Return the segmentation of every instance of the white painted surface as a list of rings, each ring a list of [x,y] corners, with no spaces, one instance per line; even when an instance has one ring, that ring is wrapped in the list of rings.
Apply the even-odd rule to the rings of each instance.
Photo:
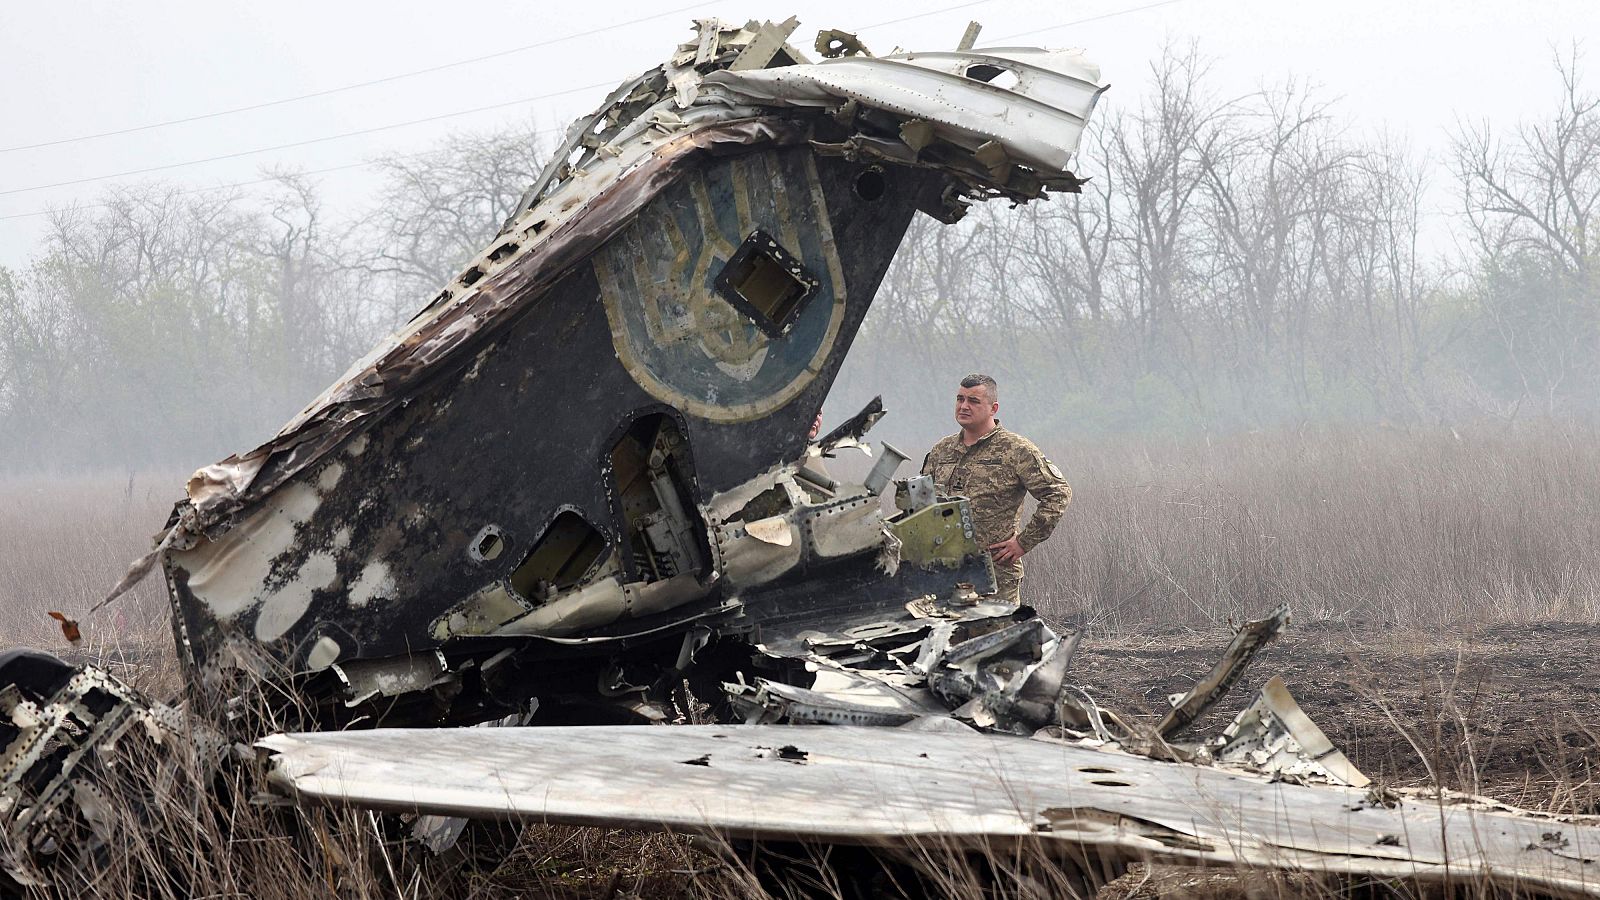
[[[1033,836],[1066,849],[1079,844],[1114,845],[1167,858],[1432,878],[1486,871],[1505,877],[1580,890],[1600,890],[1600,828],[1458,805],[1403,801],[1393,808],[1368,805],[1363,789],[1290,785],[1247,774],[1011,736],[835,726],[615,726],[482,729],[402,729],[270,736],[257,744],[275,752],[276,783],[307,800],[449,815],[492,816],[575,824],[709,830],[749,836],[791,836],[899,843],[934,834],[948,840]],[[1567,844],[1555,853],[1544,836],[1557,830]]]

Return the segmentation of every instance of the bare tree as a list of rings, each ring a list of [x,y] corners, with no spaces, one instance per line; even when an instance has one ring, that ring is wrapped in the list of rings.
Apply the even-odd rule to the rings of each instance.
[[[1506,139],[1499,138],[1488,125],[1460,129],[1454,141],[1454,164],[1461,183],[1464,218],[1480,256],[1474,293],[1510,370],[1514,373],[1522,398],[1538,401],[1546,413],[1554,412],[1562,395],[1577,390],[1591,396],[1596,385],[1595,359],[1600,353],[1600,285],[1595,268],[1600,246],[1595,217],[1600,210],[1600,98],[1584,90],[1579,73],[1579,56],[1576,49],[1555,61],[1562,85],[1561,102],[1551,119],[1519,127]]]
[[[1085,342],[1105,337],[1112,278],[1117,261],[1113,252],[1119,241],[1126,242],[1115,201],[1118,184],[1114,171],[1102,163],[1110,157],[1107,128],[1093,128],[1086,137],[1087,153],[1099,168],[1080,193],[1062,196],[1045,203],[1031,204],[1014,211],[1018,260],[1026,276],[1026,289],[1019,292],[1018,303],[1027,320],[1046,342],[1066,358],[1063,374],[1080,385],[1096,379],[1095,367],[1103,361],[1086,349]]]
[[[378,167],[386,181],[354,237],[368,247],[356,263],[370,273],[392,279],[396,315],[409,315],[455,275],[463,264],[482,249],[514,211],[523,192],[536,179],[555,142],[529,125],[492,133],[466,133],[447,136],[436,148],[418,155],[381,157]]]
[[[1190,314],[1191,290],[1200,280],[1195,274],[1205,264],[1196,258],[1204,245],[1199,207],[1205,175],[1205,160],[1219,157],[1228,134],[1224,126],[1229,105],[1212,100],[1204,86],[1206,64],[1192,45],[1183,52],[1170,47],[1152,71],[1152,96],[1142,108],[1112,121],[1107,164],[1115,173],[1128,221],[1124,249],[1132,292],[1125,297],[1121,312],[1139,327],[1144,369],[1162,374],[1183,386],[1192,402],[1202,402]]]

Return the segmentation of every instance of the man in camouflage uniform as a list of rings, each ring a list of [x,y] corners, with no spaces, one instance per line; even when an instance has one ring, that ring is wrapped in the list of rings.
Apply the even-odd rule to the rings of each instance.
[[[957,397],[956,419],[962,431],[938,441],[925,457],[921,472],[932,475],[941,494],[969,498],[977,539],[989,549],[997,577],[998,599],[1018,603],[1023,567],[1021,557],[1049,537],[1071,500],[1071,488],[1059,469],[1030,441],[1002,427],[996,415],[999,408],[997,383],[988,375],[974,374],[962,379]],[[1018,529],[1024,494],[1031,494],[1039,503],[1026,528]]]

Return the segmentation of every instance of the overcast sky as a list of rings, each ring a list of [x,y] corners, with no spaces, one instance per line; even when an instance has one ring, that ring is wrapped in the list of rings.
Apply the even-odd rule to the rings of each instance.
[[[818,28],[858,29],[872,50],[953,48],[969,18],[982,22],[984,43],[1084,47],[1113,87],[1107,103],[1135,101],[1162,46],[1194,40],[1211,60],[1218,93],[1241,93],[1294,76],[1319,84],[1354,128],[1400,134],[1420,153],[1438,153],[1459,116],[1506,126],[1550,111],[1556,101],[1552,49],[1600,37],[1600,1],[1280,3],[1263,0],[1093,0],[1041,3],[1013,0],[880,4],[826,0],[735,2],[475,2],[428,3],[280,0],[267,4],[112,2],[48,3],[11,0],[0,5],[0,265],[17,265],[33,253],[48,218],[34,212],[95,201],[117,182],[161,179],[190,189],[249,181],[274,166],[326,172],[317,176],[336,211],[354,211],[374,185],[362,162],[378,154],[419,151],[448,131],[490,129],[520,120],[556,130],[596,105],[611,85],[658,62],[688,35],[692,17],[802,19],[797,43],[806,49]],[[321,96],[189,122],[84,140],[70,139],[333,90]],[[332,89],[505,51],[495,58],[349,90]],[[144,174],[84,181],[118,173],[172,166]],[[1080,160],[1079,174],[1094,175],[1096,160]],[[316,142],[258,153],[248,151],[307,141]]]

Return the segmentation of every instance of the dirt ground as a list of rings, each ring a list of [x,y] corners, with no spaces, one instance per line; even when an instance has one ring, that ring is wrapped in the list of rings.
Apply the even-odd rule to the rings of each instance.
[[[1378,782],[1394,786],[1428,786],[1434,781],[1524,807],[1566,813],[1600,814],[1600,623],[1488,624],[1431,632],[1379,623],[1291,623],[1259,656],[1231,694],[1195,726],[1193,736],[1217,734],[1273,674],[1282,676],[1300,705],[1361,770]],[[1154,717],[1165,708],[1167,695],[1185,690],[1217,660],[1230,634],[1159,625],[1120,635],[1086,634],[1073,665],[1076,678],[1099,702],[1122,712]]]

